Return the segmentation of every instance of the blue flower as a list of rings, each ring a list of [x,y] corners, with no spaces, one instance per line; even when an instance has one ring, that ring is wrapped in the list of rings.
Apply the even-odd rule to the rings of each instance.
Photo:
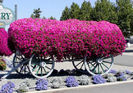
[[[70,76],[66,78],[66,86],[71,87],[75,87],[79,85],[77,80],[72,76]]]
[[[96,75],[94,76],[93,77],[93,83],[98,84],[105,83],[107,81],[100,75]]]

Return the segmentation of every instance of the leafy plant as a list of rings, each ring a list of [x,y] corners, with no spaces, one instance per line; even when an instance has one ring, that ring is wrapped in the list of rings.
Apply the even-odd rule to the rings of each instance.
[[[61,85],[61,79],[57,78],[54,78],[52,81],[52,88],[59,88]]]
[[[3,70],[1,71],[6,70],[6,64],[4,60],[2,59],[0,59],[0,70]]]
[[[67,77],[65,81],[66,81],[66,86],[69,87],[75,87],[79,85],[77,80],[72,76],[68,76],[70,77]]]
[[[90,83],[90,79],[87,75],[83,75],[81,76],[80,76],[79,80],[79,84],[82,85],[88,85]]]
[[[107,81],[110,82],[116,82],[117,81],[117,77],[113,74],[112,73],[108,73],[106,76]]]
[[[19,88],[17,90],[18,93],[28,92],[29,90],[30,85],[28,81],[23,81],[25,82],[20,83]]]

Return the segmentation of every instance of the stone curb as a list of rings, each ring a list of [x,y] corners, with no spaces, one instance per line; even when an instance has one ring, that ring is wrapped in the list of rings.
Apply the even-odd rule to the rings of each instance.
[[[49,90],[42,91],[26,92],[27,93],[133,93],[132,90],[133,92],[133,80],[128,80],[130,81],[124,81],[118,82],[108,83],[102,84],[92,85],[82,86],[70,88],[53,89]]]

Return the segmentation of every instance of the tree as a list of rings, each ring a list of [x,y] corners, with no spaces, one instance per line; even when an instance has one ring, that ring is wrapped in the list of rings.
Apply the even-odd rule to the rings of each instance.
[[[62,13],[62,17],[61,15],[60,20],[65,20],[70,19],[70,9],[66,6]]]
[[[129,37],[130,35],[131,32],[132,34],[133,30],[132,26],[132,22],[133,18],[132,20],[133,16],[133,5],[131,1],[132,0],[117,0],[116,5],[117,3],[117,8],[118,20],[118,24],[120,28],[123,32],[123,35],[124,33],[125,37]]]
[[[133,14],[132,12],[131,19],[130,26],[131,28],[130,35],[133,35]]]
[[[0,3],[3,3],[3,0],[0,0]]]
[[[56,20],[56,18],[52,16],[48,19]]]
[[[40,8],[36,9],[34,9],[34,11],[31,16],[33,18],[40,18],[40,15],[42,11],[41,12]]]
[[[88,2],[84,1],[81,6],[80,13],[79,17],[80,15],[79,19],[82,20],[91,20],[90,13],[91,15],[92,8],[91,4],[88,0]]]
[[[43,15],[42,19],[46,19],[45,15],[44,17]]]
[[[97,0],[97,3],[96,1],[95,6],[91,13],[91,18],[96,21],[104,20],[109,21],[115,23],[117,23],[118,17],[117,18],[116,7],[112,4],[114,3],[112,3],[108,0]]]
[[[70,9],[70,18],[73,19],[79,19],[80,9],[80,7],[78,6],[79,5],[73,2]]]

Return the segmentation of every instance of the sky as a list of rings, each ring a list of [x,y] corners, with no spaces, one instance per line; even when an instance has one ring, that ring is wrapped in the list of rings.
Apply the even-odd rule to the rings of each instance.
[[[70,9],[70,7],[72,3],[73,2],[77,3],[80,7],[81,5],[82,4],[84,0],[3,0],[3,4],[4,6],[9,8],[14,11],[14,5],[17,4],[18,8],[18,19],[25,18],[29,18],[33,12],[34,9],[36,9],[40,8],[42,12],[41,14],[42,16],[40,17],[46,16],[44,17],[48,18],[52,16],[56,18],[58,20],[60,19],[62,12],[67,5]],[[87,0],[85,1],[90,1],[93,7],[94,5],[96,0]],[[113,2],[116,0],[111,0],[109,1]]]

